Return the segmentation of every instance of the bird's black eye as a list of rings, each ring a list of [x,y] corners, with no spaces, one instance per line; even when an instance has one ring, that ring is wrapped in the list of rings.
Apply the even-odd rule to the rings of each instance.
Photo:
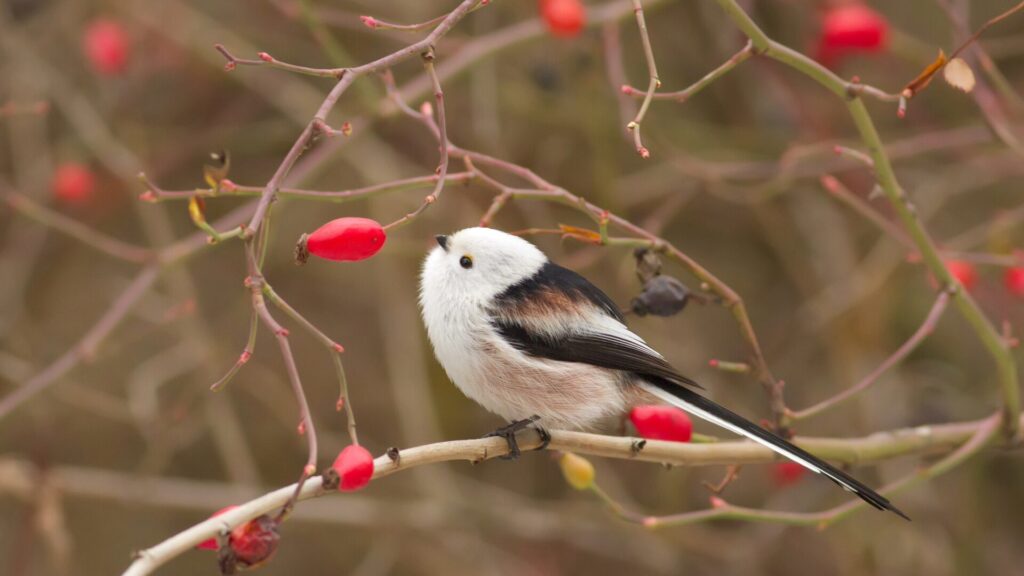
[[[472,259],[468,256],[462,256],[459,262],[460,266],[465,269],[470,269],[473,265]]]

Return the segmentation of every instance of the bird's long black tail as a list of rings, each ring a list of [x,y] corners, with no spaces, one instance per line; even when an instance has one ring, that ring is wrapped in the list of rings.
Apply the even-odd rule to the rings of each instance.
[[[737,414],[689,389],[668,381],[644,383],[648,391],[664,401],[700,418],[759,443],[814,472],[824,475],[845,489],[855,494],[879,510],[889,510],[907,520],[911,519],[894,506],[888,500],[848,474]]]

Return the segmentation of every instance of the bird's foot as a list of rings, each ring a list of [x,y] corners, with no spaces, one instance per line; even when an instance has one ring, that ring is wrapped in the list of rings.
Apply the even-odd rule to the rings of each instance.
[[[521,454],[516,437],[517,432],[525,429],[540,419],[539,415],[534,415],[529,418],[515,421],[488,434],[483,437],[500,437],[506,440],[509,450],[508,454],[501,456],[500,459],[511,460],[517,459]],[[550,440],[550,435],[545,431],[539,428],[543,442],[541,448],[546,447]]]

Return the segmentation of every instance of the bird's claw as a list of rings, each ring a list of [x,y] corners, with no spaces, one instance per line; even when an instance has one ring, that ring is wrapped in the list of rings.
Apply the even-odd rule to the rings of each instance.
[[[512,422],[509,424],[485,435],[484,437],[501,437],[507,442],[509,451],[506,455],[500,456],[501,459],[508,460],[512,460],[516,459],[521,455],[521,451],[518,445],[516,434],[539,420],[541,416],[535,415],[529,418]],[[543,444],[539,449],[545,448],[550,441],[550,435],[545,431],[539,428]]]

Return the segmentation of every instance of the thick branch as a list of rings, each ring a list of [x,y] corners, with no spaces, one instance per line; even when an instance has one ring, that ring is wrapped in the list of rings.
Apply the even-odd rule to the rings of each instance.
[[[960,449],[933,469],[935,474],[947,471],[969,449],[971,454],[977,446],[969,442],[982,435],[994,420],[990,418],[979,421],[897,430],[855,439],[796,438],[797,443],[818,456],[845,463],[862,463],[911,454],[929,454]],[[670,463],[674,465],[689,466],[766,462],[775,461],[776,455],[766,448],[752,442],[723,442],[711,444],[688,444],[649,440],[638,453],[634,438],[603,436],[576,432],[552,431],[549,449],[622,459]],[[140,553],[123,576],[142,576],[190,550],[198,543],[281,506],[293,496],[296,487],[292,484],[250,501],[224,514],[199,523]],[[442,462],[459,460],[478,462],[506,455],[508,444],[501,438],[484,438],[475,440],[449,441],[402,450],[397,461],[384,454],[375,460],[374,480],[414,467]],[[303,500],[326,495],[319,476],[310,479],[301,489],[298,499]],[[523,450],[540,447],[541,438],[531,431],[518,442]],[[843,506],[857,506],[852,502]]]

